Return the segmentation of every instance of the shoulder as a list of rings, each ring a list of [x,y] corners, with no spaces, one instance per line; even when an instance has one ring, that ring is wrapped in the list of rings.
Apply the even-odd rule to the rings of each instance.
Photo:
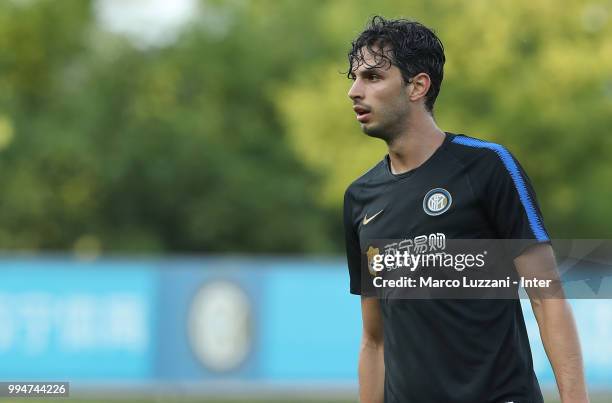
[[[510,171],[516,169],[517,162],[513,155],[504,145],[461,134],[456,134],[451,140],[447,151],[466,166],[473,166],[479,169],[494,168],[504,168]]]
[[[352,182],[347,188],[345,192],[345,200],[349,197],[354,198],[365,189],[371,188],[377,184],[384,182],[388,178],[385,174],[387,167],[385,159],[384,158]]]

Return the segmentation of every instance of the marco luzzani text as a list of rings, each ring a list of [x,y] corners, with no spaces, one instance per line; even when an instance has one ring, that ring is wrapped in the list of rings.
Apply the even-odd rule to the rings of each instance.
[[[411,273],[422,267],[449,268],[460,272],[466,269],[478,269],[484,267],[487,251],[477,254],[460,254],[452,255],[447,253],[419,254],[414,255],[405,251],[401,252],[397,251],[392,254],[376,254],[372,256],[371,269],[377,273],[385,269],[389,271],[401,268],[407,268]],[[459,279],[436,279],[430,276],[423,276],[415,278],[405,276],[395,279],[385,279],[381,276],[375,275],[372,279],[374,287],[379,288],[488,288],[509,288],[515,286],[526,288],[537,288],[550,287],[551,280],[544,280],[535,278],[525,278],[513,279],[509,276],[499,279],[472,279],[464,275]]]

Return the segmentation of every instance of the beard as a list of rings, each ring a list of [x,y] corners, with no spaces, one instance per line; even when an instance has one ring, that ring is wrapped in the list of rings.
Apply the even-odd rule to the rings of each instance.
[[[371,116],[371,120],[365,123],[361,124],[361,128],[364,134],[374,138],[378,138],[384,140],[387,144],[391,143],[402,134],[409,125],[409,117],[411,113],[411,107],[408,98],[401,92],[393,101],[374,108],[370,110]]]
[[[399,114],[386,114],[386,116],[381,116],[378,121],[362,124],[362,129],[363,133],[370,137],[382,139],[388,144],[401,135],[402,131],[401,129],[406,123],[406,112],[402,111],[403,116],[399,116]]]
[[[394,136],[383,126],[385,125],[377,124],[366,125],[368,124],[362,126],[363,133],[370,137],[377,138],[387,141],[391,140]]]

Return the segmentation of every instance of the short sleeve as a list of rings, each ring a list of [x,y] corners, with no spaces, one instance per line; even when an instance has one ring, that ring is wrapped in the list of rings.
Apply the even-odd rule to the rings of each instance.
[[[501,146],[497,145],[492,149],[488,150],[487,163],[482,169],[486,169],[482,197],[487,215],[494,226],[499,238],[508,240],[508,251],[514,258],[518,256],[528,247],[537,243],[547,243],[551,241],[544,225],[544,220],[533,188],[527,175],[519,163],[509,151]]]
[[[361,252],[359,240],[356,228],[355,228],[353,219],[354,215],[354,203],[349,189],[345,192],[343,213],[347,261],[350,281],[350,293],[360,295],[361,293]]]

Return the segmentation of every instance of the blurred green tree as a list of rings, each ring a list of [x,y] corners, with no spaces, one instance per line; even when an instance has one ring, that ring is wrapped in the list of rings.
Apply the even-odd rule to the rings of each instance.
[[[3,4],[7,15],[3,29],[15,36],[2,42],[2,54],[49,55],[9,60],[1,65],[2,85],[11,91],[2,101],[2,126],[11,138],[2,151],[0,183],[5,191],[0,212],[0,243],[3,249],[63,249],[76,247],[117,251],[234,252],[321,252],[337,250],[341,241],[331,235],[338,227],[330,212],[316,203],[319,178],[307,170],[289,147],[266,86],[288,75],[296,61],[253,46],[268,41],[273,46],[268,32],[246,22],[250,17],[239,3],[216,11],[227,14],[227,31],[217,32],[204,23],[194,24],[174,45],[163,48],[138,49],[122,38],[103,32],[96,26],[89,6],[77,0],[54,8],[49,1]],[[25,44],[17,38],[17,33],[29,39]],[[65,28],[55,32],[56,23]],[[57,13],[62,20],[52,20]]]
[[[376,3],[344,0],[299,2],[290,0],[228,1],[201,0],[201,9],[175,42],[157,47],[137,47],[125,38],[105,31],[96,20],[92,1],[74,0],[0,1],[0,235],[0,249],[175,252],[322,253],[342,250],[340,212],[343,189],[384,155],[385,145],[361,135],[346,96],[350,82],[343,77],[350,42],[372,14],[413,17],[437,29],[447,49],[446,77],[436,108],[436,118],[443,128],[507,144],[524,165],[535,184],[551,235],[558,237],[607,237],[611,228],[608,208],[612,195],[612,165],[607,157],[612,145],[608,132],[612,122],[612,28],[610,3],[565,2],[563,8],[553,1],[503,0],[498,2],[445,0],[436,2],[387,0]]]

